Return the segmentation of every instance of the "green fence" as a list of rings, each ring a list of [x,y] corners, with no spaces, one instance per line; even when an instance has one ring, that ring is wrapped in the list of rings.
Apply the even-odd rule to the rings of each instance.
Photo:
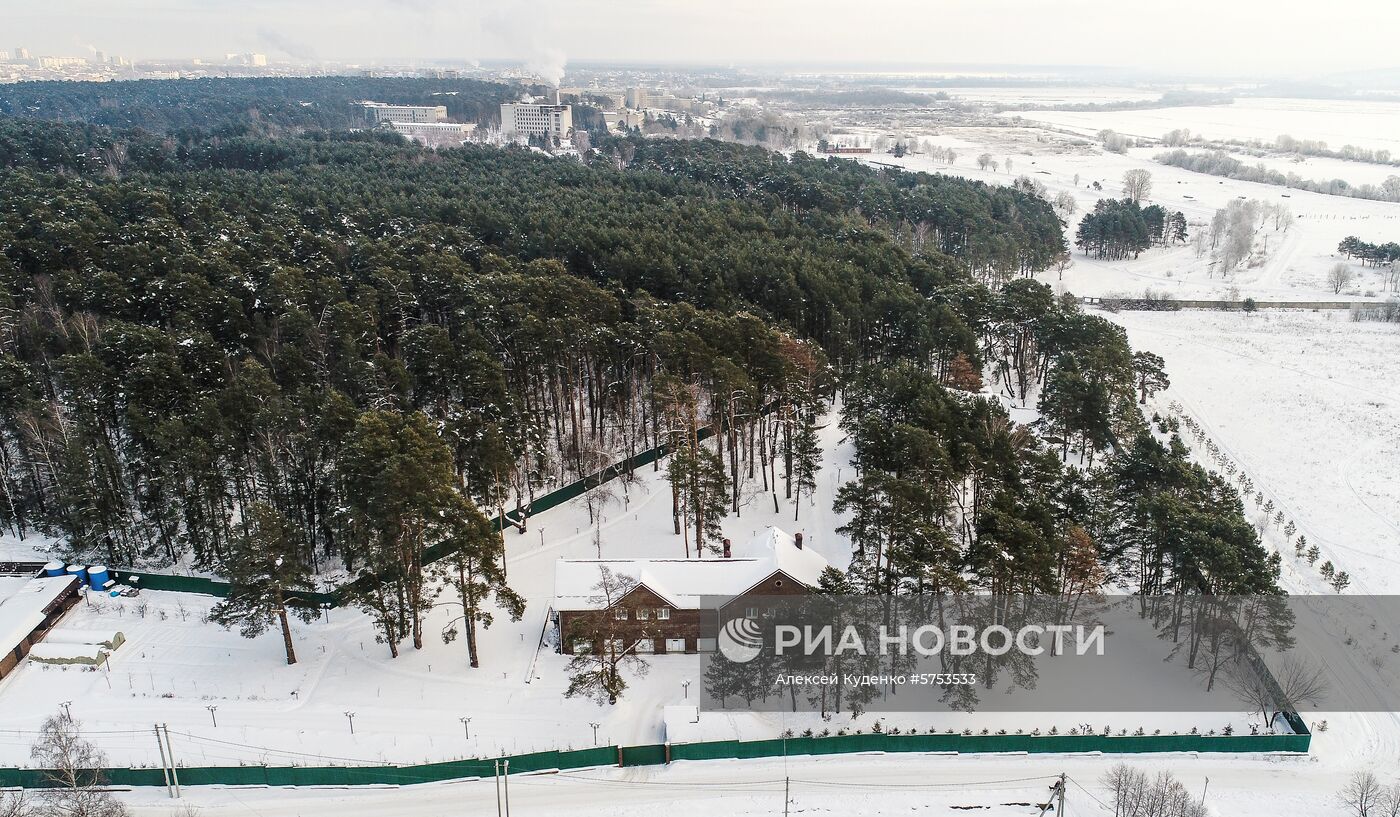
[[[510,774],[609,766],[655,766],[678,760],[754,759],[792,756],[879,752],[960,753],[1083,753],[1128,754],[1186,752],[1223,753],[1307,753],[1311,736],[1297,715],[1289,719],[1302,732],[1288,735],[1177,735],[1129,736],[1081,735],[972,735],[950,734],[896,735],[877,733],[824,737],[802,737],[754,741],[724,741],[669,745],[609,746],[570,751],[547,751],[506,757]],[[181,786],[223,785],[312,786],[409,785],[494,775],[497,759],[475,759],[409,766],[183,767],[176,769]],[[116,768],[103,770],[111,785],[141,787],[165,785],[164,772],[158,768]],[[47,772],[35,769],[0,768],[0,787],[42,788],[50,785]]]

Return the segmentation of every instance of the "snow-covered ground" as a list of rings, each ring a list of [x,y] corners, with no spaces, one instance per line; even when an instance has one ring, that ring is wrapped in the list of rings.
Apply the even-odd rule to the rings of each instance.
[[[714,815],[830,814],[857,817],[897,814],[973,814],[1003,817],[1037,815],[1059,773],[1068,776],[1065,814],[1112,817],[1111,797],[1100,779],[1109,767],[1123,761],[1151,775],[1170,769],[1192,793],[1200,793],[1213,814],[1235,817],[1337,817],[1349,813],[1335,795],[1345,781],[1310,757],[1231,757],[1189,754],[1141,757],[987,755],[971,757],[890,754],[874,756],[804,757],[764,760],[677,762],[670,766],[596,770],[514,777],[509,782],[510,811],[520,815],[579,815],[583,817],[708,817]],[[199,815],[294,814],[308,817],[371,814],[435,817],[442,814],[496,815],[497,801],[492,779],[484,780],[377,790],[184,789],[185,801],[197,805]],[[163,789],[144,789],[122,795],[136,817],[178,814]]]
[[[1256,237],[1259,258],[1224,276],[1211,269],[1211,253],[1198,257],[1190,244],[1153,249],[1130,261],[1100,261],[1073,249],[1073,266],[1061,275],[1053,270],[1042,274],[1040,279],[1079,296],[1140,295],[1148,289],[1181,299],[1334,300],[1384,300],[1383,272],[1350,261],[1356,279],[1338,294],[1326,283],[1329,268],[1346,259],[1336,252],[1339,241],[1351,234],[1376,244],[1400,239],[1400,204],[1325,195],[1264,184],[1220,178],[1152,162],[1159,149],[1134,149],[1125,154],[1109,153],[1036,128],[948,128],[916,138],[958,151],[957,163],[951,167],[922,152],[897,158],[883,153],[860,158],[867,163],[954,175],[1006,186],[1023,174],[1045,185],[1051,198],[1064,191],[1074,195],[1078,211],[1067,219],[1070,243],[1080,218],[1100,199],[1122,197],[1122,177],[1129,169],[1146,169],[1153,175],[1151,202],[1185,214],[1192,234],[1207,225],[1215,212],[1233,200],[1249,199],[1286,205],[1291,216],[1288,228],[1274,231],[1272,223]],[[986,150],[1001,167],[997,171],[977,169],[976,156]],[[868,142],[887,130],[856,131]]]
[[[1285,133],[1301,140],[1324,141],[1333,151],[1347,144],[1370,149],[1387,149],[1400,156],[1400,102],[1298,99],[1290,98],[1252,98],[1242,97],[1227,105],[1178,107],[1142,110],[1095,112],[1056,111],[1030,111],[1019,115],[1086,135],[1093,135],[1104,129],[1112,129],[1127,135],[1157,139],[1173,129],[1185,128],[1208,139],[1221,140],[1272,140]]]
[[[1319,663],[1349,668],[1335,676],[1353,687],[1347,692],[1355,700],[1367,699],[1373,685],[1400,686],[1400,621],[1393,620],[1383,604],[1368,603],[1367,596],[1400,594],[1400,370],[1400,332],[1395,325],[1349,322],[1344,314],[1324,312],[1235,313],[1184,311],[1172,313],[1121,313],[1110,316],[1127,329],[1133,348],[1156,352],[1164,357],[1173,385],[1155,397],[1156,408],[1166,415],[1173,403],[1202,427],[1221,452],[1251,477],[1255,485],[1321,553],[1317,564],[1330,560],[1353,579],[1347,592],[1357,597],[1352,615],[1326,632],[1301,637]],[[1318,714],[1309,721],[1329,720],[1334,730],[1315,736],[1314,753],[1337,765],[1379,758],[1400,762],[1400,716],[1392,712]],[[1289,538],[1248,498],[1244,505],[1267,545],[1283,554],[1283,587],[1294,595],[1334,593],[1314,565],[1296,555]],[[1193,450],[1208,466],[1212,458],[1192,440]]]

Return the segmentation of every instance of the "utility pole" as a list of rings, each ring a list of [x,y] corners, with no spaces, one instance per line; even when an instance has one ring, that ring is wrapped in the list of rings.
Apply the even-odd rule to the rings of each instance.
[[[1057,809],[1057,817],[1062,817],[1064,813],[1065,803],[1066,774],[1061,773],[1056,783],[1050,787],[1050,796],[1045,803],[1041,804],[1040,817],[1053,809]]]
[[[1208,790],[1209,780],[1208,775],[1205,779],[1201,800],[1201,804],[1204,809],[1206,794]]]
[[[501,761],[496,760],[496,776],[491,777],[491,782],[496,790],[496,817],[501,817]]]
[[[784,817],[789,817],[790,795],[790,777],[785,776],[784,814]]]
[[[178,776],[177,764],[173,750],[173,745],[171,742],[167,724],[161,724],[161,730],[164,734],[166,748],[169,754],[170,764],[170,772],[174,788],[174,795],[177,799],[181,797],[181,791]]]
[[[158,725],[153,725],[153,729],[156,739],[162,763],[162,770],[167,790],[168,796],[173,799],[174,795],[170,779],[170,771],[164,744],[162,740],[160,730]]]
[[[503,766],[503,774],[502,778],[505,804],[505,817],[509,817],[510,813],[509,790],[508,778],[509,772],[509,759],[502,760]]]

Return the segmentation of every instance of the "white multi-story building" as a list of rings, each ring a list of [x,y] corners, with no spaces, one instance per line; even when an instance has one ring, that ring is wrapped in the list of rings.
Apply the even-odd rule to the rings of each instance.
[[[572,131],[572,108],[568,105],[522,103],[506,103],[501,105],[501,132],[508,136],[523,134],[535,136],[547,136],[559,139],[568,139]]]
[[[396,105],[374,102],[360,102],[368,121],[375,124],[382,123],[434,123],[447,119],[447,110],[445,106],[418,106]]]

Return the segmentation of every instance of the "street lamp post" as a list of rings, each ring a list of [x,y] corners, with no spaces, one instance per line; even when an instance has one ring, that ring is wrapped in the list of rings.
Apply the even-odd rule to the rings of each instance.
[[[683,697],[688,700],[688,689],[691,683],[692,682],[688,679],[682,681],[683,693]]]
[[[458,719],[464,724],[464,735],[465,739],[470,740],[469,727],[472,718],[464,716]]]
[[[354,727],[354,718],[356,713],[352,711],[343,712],[348,719],[350,728],[350,732],[352,735],[355,734]]]
[[[600,724],[596,722],[590,722],[589,726],[590,725],[593,731],[593,741],[596,747],[597,743],[597,729],[599,728]]]
[[[210,704],[205,707],[210,712],[211,716],[211,720],[214,727],[217,728],[216,712],[219,706]]]

